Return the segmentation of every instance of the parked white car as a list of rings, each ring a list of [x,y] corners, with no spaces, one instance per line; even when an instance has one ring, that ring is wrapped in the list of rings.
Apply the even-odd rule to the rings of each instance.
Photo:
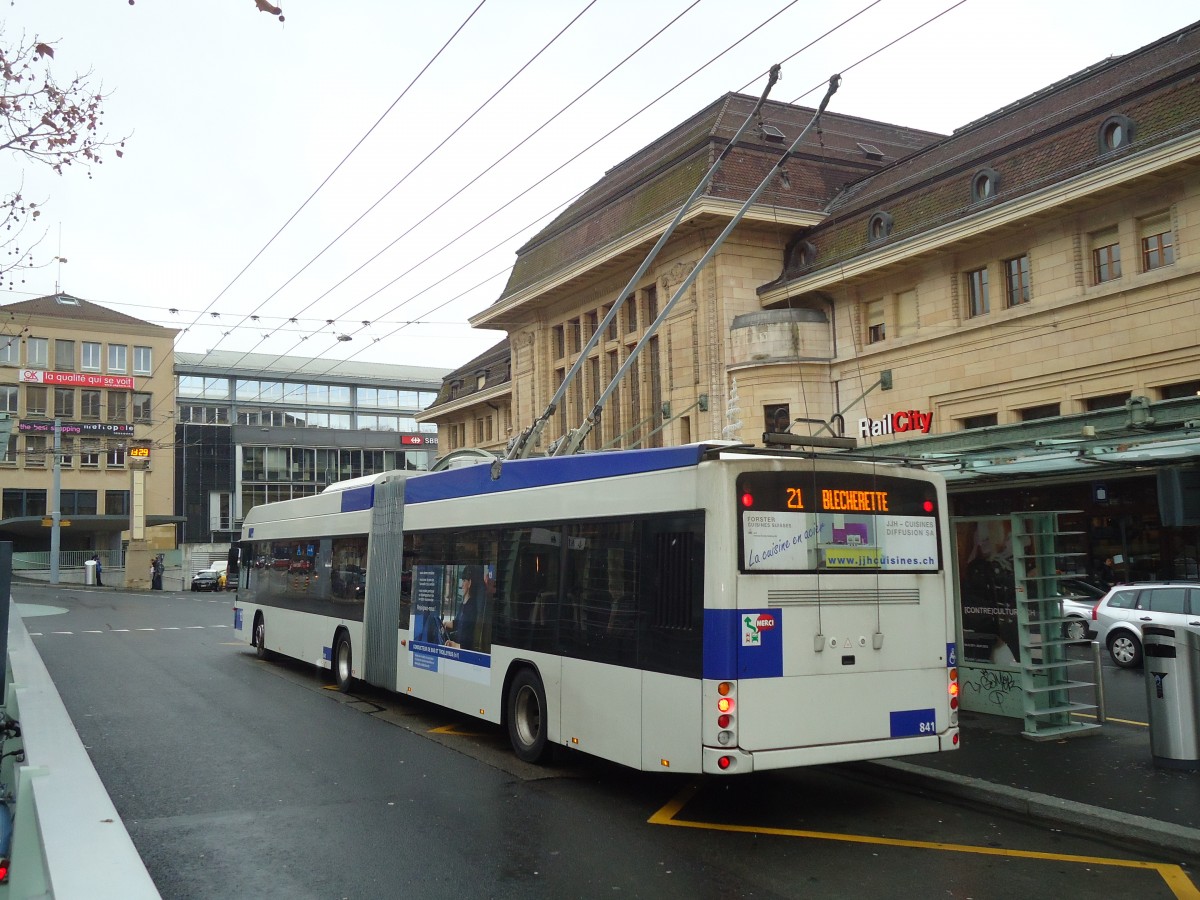
[[[1200,583],[1189,582],[1127,583],[1114,587],[1097,604],[1094,614],[1100,640],[1105,644],[1114,663],[1122,668],[1134,668],[1142,664],[1142,627],[1151,624],[1171,628],[1200,627]]]

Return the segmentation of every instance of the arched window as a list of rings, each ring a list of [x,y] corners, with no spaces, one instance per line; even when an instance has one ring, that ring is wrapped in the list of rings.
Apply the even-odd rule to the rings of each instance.
[[[1105,153],[1124,148],[1132,143],[1135,127],[1133,121],[1124,115],[1111,115],[1102,124],[1098,133],[1099,151]]]
[[[881,211],[873,214],[870,218],[868,224],[868,242],[874,242],[881,241],[890,235],[893,227],[893,220],[890,214]]]
[[[972,202],[981,203],[993,199],[997,194],[1000,180],[999,175],[994,169],[984,168],[977,172],[971,181],[971,190]]]

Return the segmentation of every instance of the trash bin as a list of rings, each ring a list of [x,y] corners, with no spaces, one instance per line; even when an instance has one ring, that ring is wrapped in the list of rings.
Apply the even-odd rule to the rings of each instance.
[[[1200,630],[1148,625],[1143,627],[1143,659],[1152,754],[1155,765],[1169,768],[1193,770],[1200,768]]]
[[[84,584],[94,586],[97,584],[97,562],[94,560],[86,560],[84,564]]]

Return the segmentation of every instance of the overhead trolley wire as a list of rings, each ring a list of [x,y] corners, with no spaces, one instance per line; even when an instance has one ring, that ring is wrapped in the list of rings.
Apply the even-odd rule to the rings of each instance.
[[[447,249],[459,240],[466,236],[477,227],[497,214],[551,176],[576,159],[585,152],[609,137],[619,129],[641,115],[675,90],[733,49],[795,4],[798,0],[793,0],[736,41],[723,51],[696,69],[673,86],[645,105],[624,120],[618,125],[590,144],[585,149],[549,174],[532,185],[516,197],[499,207],[479,222],[467,229],[422,260],[418,265],[422,264]],[[451,303],[461,299],[466,294],[502,274],[504,270],[500,272],[490,275],[485,279],[457,295],[433,307],[420,315],[407,320],[401,324],[395,329],[377,340],[385,339],[414,324],[422,324],[425,317],[444,308]],[[846,71],[859,65],[886,49],[893,47],[902,40],[910,36],[933,21],[961,4],[964,0],[959,0],[959,2],[923,23],[911,29],[904,34],[882,46],[878,49],[860,59],[852,65],[847,67]],[[369,345],[364,345],[343,359],[331,361],[329,368],[320,373],[306,372],[306,376],[317,376],[335,371],[340,364],[351,360],[365,350]],[[876,0],[846,19],[842,24],[846,24],[877,4],[880,0]],[[408,298],[383,314],[385,316],[390,315],[420,294]],[[564,206],[581,196],[581,192],[561,206]],[[835,28],[821,36],[824,37],[836,30]],[[823,85],[819,85],[808,92],[804,96]],[[314,332],[309,336],[316,336],[320,330]],[[383,287],[394,284],[398,278]],[[813,41],[808,44],[803,50],[812,45]],[[380,291],[376,291],[369,296],[374,296]],[[487,252],[475,258],[482,258]],[[431,289],[427,287],[421,293]],[[410,268],[406,274],[412,271]],[[793,58],[795,54],[788,58]]]
[[[454,137],[489,105],[592,8],[598,0],[590,0],[581,10],[481,104],[455,127],[450,133],[435,143],[434,147],[373,203],[285,282],[260,303],[259,308],[270,301],[323,256],[436,154]],[[300,313],[305,312],[327,295],[328,291],[301,308]]]
[[[791,0],[781,8],[717,54],[598,138],[586,146],[556,168],[433,252],[408,270],[364,299],[369,299],[405,276],[418,266],[440,254],[467,235],[575,161],[641,115],[738,46],[800,1]],[[420,294],[408,298],[385,312],[384,316],[390,315]],[[590,188],[586,188],[555,209],[567,206]],[[351,359],[362,350],[357,350],[345,359]],[[434,310],[443,308],[448,303],[441,303]],[[419,293],[423,293],[435,285],[430,285]],[[518,233],[532,226],[524,226]],[[543,214],[538,221],[549,214]],[[359,332],[352,330],[351,335]]]
[[[480,0],[479,4],[474,8],[446,41],[426,63],[376,121],[353,146],[343,158],[291,215],[266,243],[221,291],[198,315],[197,319],[211,308],[249,269],[308,205],[393,110],[417,82],[455,39],[488,0]],[[261,309],[264,301],[254,310]]]

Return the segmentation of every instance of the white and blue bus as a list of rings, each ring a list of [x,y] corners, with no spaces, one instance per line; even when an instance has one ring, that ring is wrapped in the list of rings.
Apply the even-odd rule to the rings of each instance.
[[[245,516],[234,628],[263,657],[273,652],[330,668],[341,690],[356,679],[505,726],[516,754],[539,762],[554,745],[579,750],[639,769],[727,774],[954,749],[958,742],[958,705],[949,535],[941,476],[901,465],[717,443],[487,463],[429,473],[391,472],[330,486],[320,495],[256,506]]]

